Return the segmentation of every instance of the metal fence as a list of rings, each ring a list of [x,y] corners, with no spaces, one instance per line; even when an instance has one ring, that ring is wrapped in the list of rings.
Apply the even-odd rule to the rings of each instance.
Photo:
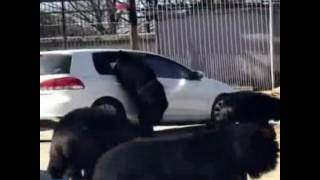
[[[203,71],[208,77],[217,79],[235,86],[248,87],[259,89],[269,89],[280,86],[280,1],[270,0],[168,0],[149,1],[136,0],[138,20],[139,49],[158,53],[169,57],[191,68]],[[68,48],[129,48],[129,24],[126,9],[126,4],[120,2],[107,0],[95,0],[75,1],[65,1],[63,8],[61,2],[40,2],[40,50],[47,50]]]

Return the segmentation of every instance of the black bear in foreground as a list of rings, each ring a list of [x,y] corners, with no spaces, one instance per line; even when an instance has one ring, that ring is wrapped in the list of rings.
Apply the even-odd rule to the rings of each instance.
[[[136,140],[122,144],[105,153],[99,160],[94,170],[93,180],[192,180],[199,179],[204,180],[234,180],[245,179],[243,174],[248,174],[252,177],[256,178],[276,167],[279,148],[275,138],[276,134],[272,127],[264,127],[254,124],[232,124],[216,131],[208,132],[186,137],[175,139],[148,139]]]
[[[115,114],[111,114],[108,112],[98,108],[82,108],[73,111],[64,116],[54,130],[50,152],[50,160],[48,170],[53,179],[62,179],[63,176],[71,177],[72,180],[76,180],[84,178],[90,180],[91,178],[94,166],[98,158],[105,152],[120,143],[128,141],[140,135],[139,126],[132,124],[125,119],[122,119]],[[84,171],[84,175],[83,177],[82,171]]]
[[[218,124],[228,124],[236,122],[242,123],[243,122],[249,122],[256,123],[263,126],[268,125],[269,120],[280,121],[280,99],[275,98],[265,94],[255,92],[247,91],[239,91],[241,92],[224,93],[220,94],[217,98],[213,106],[213,121],[209,123]]]
[[[163,115],[168,106],[168,102],[166,96],[163,85],[158,81],[156,76],[152,69],[148,65],[143,62],[142,58],[137,55],[131,54],[126,52],[120,51],[114,70],[116,76],[118,80],[122,85],[136,104],[139,110],[138,115],[140,127],[144,129],[143,136],[153,136],[153,125],[158,124],[163,117]]]

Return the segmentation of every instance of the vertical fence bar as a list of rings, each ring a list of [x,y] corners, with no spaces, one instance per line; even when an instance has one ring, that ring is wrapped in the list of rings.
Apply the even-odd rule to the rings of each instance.
[[[155,42],[156,42],[155,45],[156,46],[155,51],[156,52],[159,54],[160,54],[160,46],[159,31],[158,16],[159,12],[158,14],[158,11],[152,13],[156,14],[155,15],[154,19],[155,29],[155,37],[156,35],[155,39],[156,37]]]
[[[273,47],[273,4],[272,0],[269,0],[269,30],[270,52],[270,58],[271,74],[271,81],[272,87],[271,87],[273,90],[274,86],[274,70],[273,53],[274,53],[273,50],[274,50]]]
[[[67,41],[66,26],[65,11],[65,0],[61,0],[62,17],[62,27],[63,43],[63,48],[66,49],[67,47]]]

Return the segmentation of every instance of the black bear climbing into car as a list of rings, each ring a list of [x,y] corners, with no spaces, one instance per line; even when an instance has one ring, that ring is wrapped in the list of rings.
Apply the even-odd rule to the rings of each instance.
[[[138,107],[138,115],[139,123],[143,131],[144,136],[153,136],[153,125],[159,123],[163,117],[163,115],[168,106],[168,102],[166,96],[163,85],[158,81],[156,76],[152,69],[148,65],[143,62],[142,57],[137,54],[133,54],[126,52],[120,51],[114,69],[115,74],[118,80],[124,88],[128,93]]]

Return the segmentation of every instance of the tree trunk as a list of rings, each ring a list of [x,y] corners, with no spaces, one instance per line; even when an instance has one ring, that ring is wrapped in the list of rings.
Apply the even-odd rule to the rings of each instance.
[[[116,18],[116,14],[115,14],[116,12],[114,8],[112,11],[111,9],[108,13],[108,16],[110,24],[108,30],[109,33],[112,34],[116,34],[117,24]]]
[[[111,34],[116,34],[117,25],[116,16],[116,10],[115,8],[116,0],[106,0],[107,9],[107,13],[108,21],[110,24],[108,27],[108,33]]]
[[[138,50],[139,49],[138,45],[138,41],[139,37],[138,38],[137,23],[137,16],[136,11],[135,0],[129,0],[129,5],[130,9],[129,13],[130,31],[130,48],[134,50]]]

